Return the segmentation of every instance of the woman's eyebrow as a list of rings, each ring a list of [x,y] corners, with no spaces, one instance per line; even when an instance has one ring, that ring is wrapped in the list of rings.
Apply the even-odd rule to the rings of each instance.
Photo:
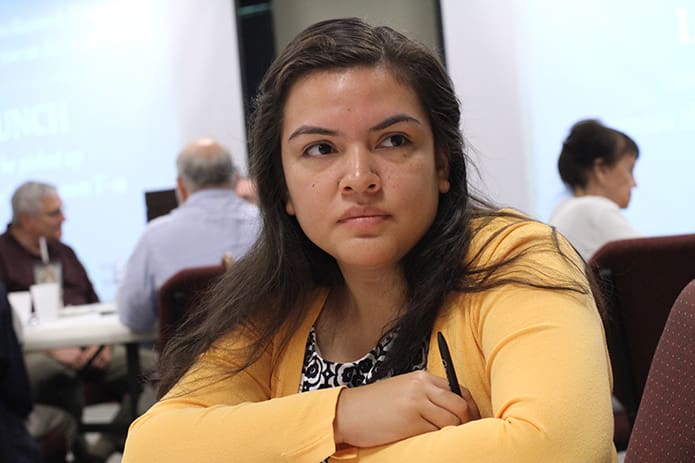
[[[407,114],[396,114],[385,119],[381,122],[374,126],[370,128],[370,131],[379,131],[401,122],[411,122],[421,126],[421,122],[417,119]]]
[[[316,126],[302,125],[290,134],[288,141],[298,136],[306,134],[317,134],[321,135],[334,136],[338,134],[338,131]]]
[[[332,136],[339,135],[339,131],[318,126],[302,125],[292,132],[288,138],[288,141],[298,136],[308,134]],[[406,114],[396,114],[385,119],[368,130],[373,131],[379,131],[401,122],[411,122],[420,125],[422,124],[418,119]]]

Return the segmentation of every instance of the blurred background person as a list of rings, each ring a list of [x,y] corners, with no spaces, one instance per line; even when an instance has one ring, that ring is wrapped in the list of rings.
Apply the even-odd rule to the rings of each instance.
[[[71,247],[62,242],[62,225],[65,220],[62,201],[55,186],[41,182],[29,181],[20,185],[14,192],[11,200],[12,220],[4,234],[0,235],[0,280],[4,282],[9,292],[18,291],[27,291],[31,285],[37,283],[36,274],[58,273],[56,278],[62,282],[64,305],[77,305],[98,302],[98,297],[84,267]],[[53,267],[54,273],[47,270],[47,264]]]
[[[558,204],[551,215],[549,222],[568,238],[587,262],[597,250],[609,241],[632,238],[641,236],[640,232],[636,230],[622,214],[621,209],[627,208],[630,202],[632,189],[637,185],[634,176],[634,168],[639,155],[639,149],[635,141],[623,132],[603,125],[599,120],[587,119],[574,124],[563,144],[558,163],[558,168],[561,179],[573,195]]]
[[[177,195],[180,206],[171,212],[148,223],[127,263],[117,294],[117,308],[121,322],[136,331],[146,331],[154,329],[157,319],[157,294],[162,285],[173,275],[184,268],[220,264],[225,254],[229,260],[237,260],[246,253],[256,240],[259,231],[260,221],[258,208],[238,196],[235,190],[239,175],[228,150],[218,142],[206,138],[195,141],[184,148],[177,157]],[[251,188],[247,193],[252,194],[255,189]]]
[[[65,461],[68,452],[75,443],[77,432],[77,424],[74,418],[66,412],[57,408],[33,403],[22,351],[13,327],[12,314],[5,287],[0,282],[0,461],[22,463]]]
[[[85,269],[72,248],[62,242],[62,225],[65,220],[62,202],[54,185],[40,182],[28,181],[19,186],[15,191],[11,200],[13,215],[5,233],[0,236],[0,280],[9,291],[27,291],[35,282],[35,269],[50,265],[58,268],[63,291],[63,304],[74,305],[93,303],[99,300]],[[26,354],[26,361],[34,400],[64,408],[79,420],[84,406],[83,399],[75,374],[84,367],[90,355],[95,352],[98,346],[92,346],[85,349],[78,347],[64,348]],[[111,349],[105,347],[93,363],[93,369],[107,368],[111,360]],[[41,240],[45,240],[45,247],[42,252]]]
[[[62,201],[54,185],[42,182],[28,181],[18,187],[11,198],[12,220],[4,234],[0,235],[0,282],[5,285],[8,291],[28,291],[31,286],[39,282],[36,278],[40,269],[52,268],[58,276],[58,281],[62,286],[63,305],[79,305],[100,302],[84,267],[71,247],[62,242],[62,225],[65,220]],[[99,400],[125,400],[114,422],[123,424],[127,417],[127,366],[124,346],[93,346],[68,347],[24,354],[34,402],[63,408],[80,422],[85,404],[85,383],[90,383],[92,394]],[[105,433],[90,452],[104,459],[123,446],[123,438]],[[140,358],[143,371],[148,372],[154,368],[155,360],[153,353],[142,350]],[[89,359],[96,354],[90,364]]]

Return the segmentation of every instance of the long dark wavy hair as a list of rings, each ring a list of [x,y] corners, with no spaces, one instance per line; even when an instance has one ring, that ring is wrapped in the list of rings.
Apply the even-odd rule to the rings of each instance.
[[[305,316],[310,298],[318,287],[337,287],[344,282],[336,261],[307,238],[295,218],[285,212],[287,189],[281,162],[281,137],[284,103],[294,83],[313,72],[362,66],[386,68],[401,82],[411,87],[418,96],[432,127],[436,153],[442,153],[448,163],[450,191],[440,195],[436,217],[427,232],[402,260],[407,288],[405,310],[390,328],[398,330],[398,334],[376,379],[389,372],[396,374],[409,370],[423,343],[427,340],[446,295],[452,291],[480,291],[494,286],[517,283],[539,287],[586,292],[589,288],[572,280],[562,282],[530,267],[526,276],[503,269],[524,256],[511,256],[504,261],[485,266],[476,265],[475,257],[466,259],[475,231],[473,223],[482,224],[502,215],[529,220],[512,212],[499,212],[470,194],[467,179],[467,159],[460,127],[460,106],[448,75],[435,52],[388,27],[373,27],[356,18],[320,21],[300,33],[272,63],[259,87],[250,129],[250,171],[257,184],[263,223],[261,234],[253,248],[229,270],[210,292],[200,310],[206,313],[206,321],[171,340],[162,354],[159,379],[159,395],[164,395],[216,340],[233,331],[253,325],[254,340],[243,352],[231,352],[239,365],[228,373],[234,375],[251,365],[280,332],[287,333],[273,348],[284,348],[294,330]],[[559,245],[555,240],[551,252],[559,252]]]

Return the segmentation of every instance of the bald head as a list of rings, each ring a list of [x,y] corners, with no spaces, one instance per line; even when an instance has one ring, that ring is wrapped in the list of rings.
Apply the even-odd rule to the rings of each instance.
[[[179,154],[176,162],[179,179],[183,182],[189,194],[205,188],[220,187],[233,188],[236,175],[236,169],[233,164],[229,151],[216,141],[209,139],[200,139],[186,146]]]

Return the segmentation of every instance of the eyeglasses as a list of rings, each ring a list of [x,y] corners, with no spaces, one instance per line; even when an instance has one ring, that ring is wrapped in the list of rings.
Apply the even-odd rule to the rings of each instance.
[[[56,218],[62,215],[64,215],[63,212],[62,208],[58,208],[50,211],[43,212],[43,216],[44,215],[51,218]]]

